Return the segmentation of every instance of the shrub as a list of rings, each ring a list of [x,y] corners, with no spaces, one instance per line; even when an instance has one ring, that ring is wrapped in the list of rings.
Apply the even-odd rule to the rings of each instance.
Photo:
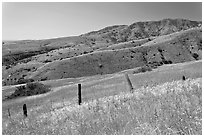
[[[53,62],[51,60],[45,59],[47,60],[43,61],[43,63]]]
[[[6,69],[12,68],[8,65],[7,64]]]
[[[134,71],[133,74],[139,73],[142,72],[143,73],[147,71],[152,71],[152,68],[149,66],[144,66],[142,67],[141,67]]]
[[[167,62],[170,64],[172,64],[172,61],[170,60]]]
[[[197,61],[199,56],[197,53],[193,53],[192,55]]]
[[[7,96],[7,99],[11,99],[24,96],[30,96],[35,95],[42,94],[46,93],[50,91],[50,87],[41,83],[37,82],[33,83],[28,83],[25,85],[17,87],[16,88],[15,92],[9,96]]]
[[[42,78],[41,81],[46,81],[47,80],[47,76],[46,78]]]
[[[89,52],[85,51],[84,52],[83,54],[87,54]]]
[[[158,50],[161,54],[162,52],[162,50],[159,46]]]
[[[166,64],[172,64],[172,61],[170,60],[164,60],[163,63]]]
[[[164,64],[168,64],[168,61],[166,60],[163,61]]]
[[[19,80],[15,83],[18,84],[22,84],[30,82],[34,82],[34,80],[32,79],[27,79],[22,78],[18,79]]]
[[[161,62],[152,61],[154,62],[148,62],[148,65],[152,67],[157,66],[155,67],[159,66],[163,65],[163,64],[162,60]]]

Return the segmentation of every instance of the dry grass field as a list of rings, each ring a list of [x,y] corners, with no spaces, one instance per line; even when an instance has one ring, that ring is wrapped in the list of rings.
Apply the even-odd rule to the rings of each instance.
[[[180,81],[167,82],[163,84],[149,87],[149,86],[140,88],[135,90],[134,93],[129,93],[125,91],[117,95],[105,97],[86,102],[79,106],[75,104],[69,105],[69,101],[63,101],[59,103],[48,104],[44,104],[40,106],[29,108],[29,117],[24,119],[21,112],[16,113],[10,117],[3,119],[3,134],[76,134],[81,135],[100,134],[125,135],[127,134],[142,135],[202,135],[202,87],[201,78],[196,79],[189,79],[185,81],[179,80]]]
[[[171,126],[166,123],[167,127],[163,129],[162,123],[152,123],[148,121],[154,114],[144,112],[147,111],[151,111],[152,106],[147,106],[150,104],[158,106],[157,102],[163,103],[166,105],[172,105],[171,101],[176,104],[173,99],[177,96],[178,102],[181,93],[184,97],[184,98],[194,96],[194,92],[198,92],[197,97],[201,97],[201,82],[202,72],[201,68],[202,62],[200,61],[176,64],[162,66],[152,71],[143,73],[133,74],[134,69],[119,73],[108,75],[83,78],[75,80],[73,79],[68,79],[60,82],[52,80],[45,83],[53,86],[51,92],[45,94],[11,100],[3,102],[3,134],[201,134],[201,122],[190,119],[191,122],[197,122],[197,130],[190,126],[184,131],[177,126],[175,127]],[[170,115],[175,115],[175,121],[181,117],[187,118],[186,116],[191,114],[184,114],[183,116],[179,114],[172,114],[181,108],[175,108],[167,117],[165,107],[161,107],[165,110],[159,110],[159,118],[170,117]],[[82,106],[77,106],[77,83],[82,83]],[[123,73],[128,73],[135,89],[133,94],[129,93],[127,83]],[[150,114],[150,115],[141,119],[140,124],[131,122],[136,114],[136,111],[141,116],[145,114]],[[25,102],[28,107],[28,118],[23,121],[22,106]],[[184,83],[181,79],[184,74],[188,79]],[[142,113],[139,113],[142,108],[143,105],[147,107]],[[3,95],[8,92],[12,92],[12,89],[3,91]],[[113,117],[113,121],[103,121],[108,118]],[[146,99],[142,101],[136,97],[141,96]],[[138,111],[132,108],[135,104],[138,108]],[[108,98],[109,102],[104,104],[102,100],[107,100]],[[78,126],[73,129],[68,126],[72,125]],[[101,126],[106,126],[108,129],[102,129]],[[10,112],[11,117],[8,116],[8,108]],[[201,102],[203,98],[197,99],[196,100]],[[199,118],[201,118],[200,113],[202,112],[198,112]],[[127,120],[125,115],[130,115]],[[124,120],[123,124],[118,119]],[[125,99],[130,101],[124,101],[124,97],[128,97]],[[165,102],[168,97],[170,101]],[[124,102],[121,104],[115,103],[117,102]],[[89,103],[90,108],[86,108]],[[94,127],[94,131],[90,129]],[[162,95],[159,95],[162,90]],[[148,104],[147,100],[151,101]],[[103,110],[107,113],[102,113]],[[68,121],[70,117],[72,120]],[[140,105],[137,106],[138,102]],[[162,122],[161,118],[159,121]],[[155,102],[155,97],[157,101]],[[115,106],[116,108],[111,108]]]

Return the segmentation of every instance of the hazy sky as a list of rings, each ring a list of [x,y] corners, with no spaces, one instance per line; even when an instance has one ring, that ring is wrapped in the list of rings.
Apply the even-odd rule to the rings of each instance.
[[[183,18],[193,20],[202,20],[202,3],[157,3],[140,3],[136,2],[132,3],[89,3],[91,2],[83,3],[53,3],[55,2],[47,3],[43,3],[39,2],[33,3],[25,3],[21,2],[17,3],[5,3],[5,1],[2,5],[2,27],[3,31],[2,35],[4,40],[11,40],[34,39],[39,39],[78,35],[89,32],[94,30],[98,30],[108,26],[115,25],[129,25],[135,22],[142,21],[156,20],[160,20],[166,18]]]

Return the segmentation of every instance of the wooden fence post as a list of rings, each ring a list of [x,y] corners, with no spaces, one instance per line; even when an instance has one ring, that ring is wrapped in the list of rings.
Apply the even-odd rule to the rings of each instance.
[[[82,102],[81,97],[81,84],[78,84],[78,103],[80,106]]]
[[[125,74],[125,77],[127,81],[130,92],[133,92],[134,89],[129,77],[128,74]]]
[[[9,118],[11,118],[10,109],[8,107],[8,114]]]
[[[27,107],[25,103],[23,106],[23,111],[24,117],[27,117]]]
[[[183,74],[182,79],[184,82],[186,79],[186,78]]]

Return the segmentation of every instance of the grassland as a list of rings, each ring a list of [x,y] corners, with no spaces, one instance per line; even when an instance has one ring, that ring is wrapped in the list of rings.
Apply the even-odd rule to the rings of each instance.
[[[168,82],[163,84],[150,87],[149,86],[140,88],[134,91],[134,93],[129,93],[126,91],[117,95],[102,98],[86,102],[84,102],[81,106],[75,105],[67,105],[67,102],[61,102],[61,104],[45,104],[42,106],[29,109],[29,118],[23,119],[21,112],[15,113],[11,118],[3,119],[3,134],[74,134],[78,134],[82,135],[87,134],[121,134],[133,134],[168,135],[178,135],[185,134],[189,135],[202,134],[202,82],[200,77],[196,79],[189,79],[185,81],[180,80],[178,81]]]

